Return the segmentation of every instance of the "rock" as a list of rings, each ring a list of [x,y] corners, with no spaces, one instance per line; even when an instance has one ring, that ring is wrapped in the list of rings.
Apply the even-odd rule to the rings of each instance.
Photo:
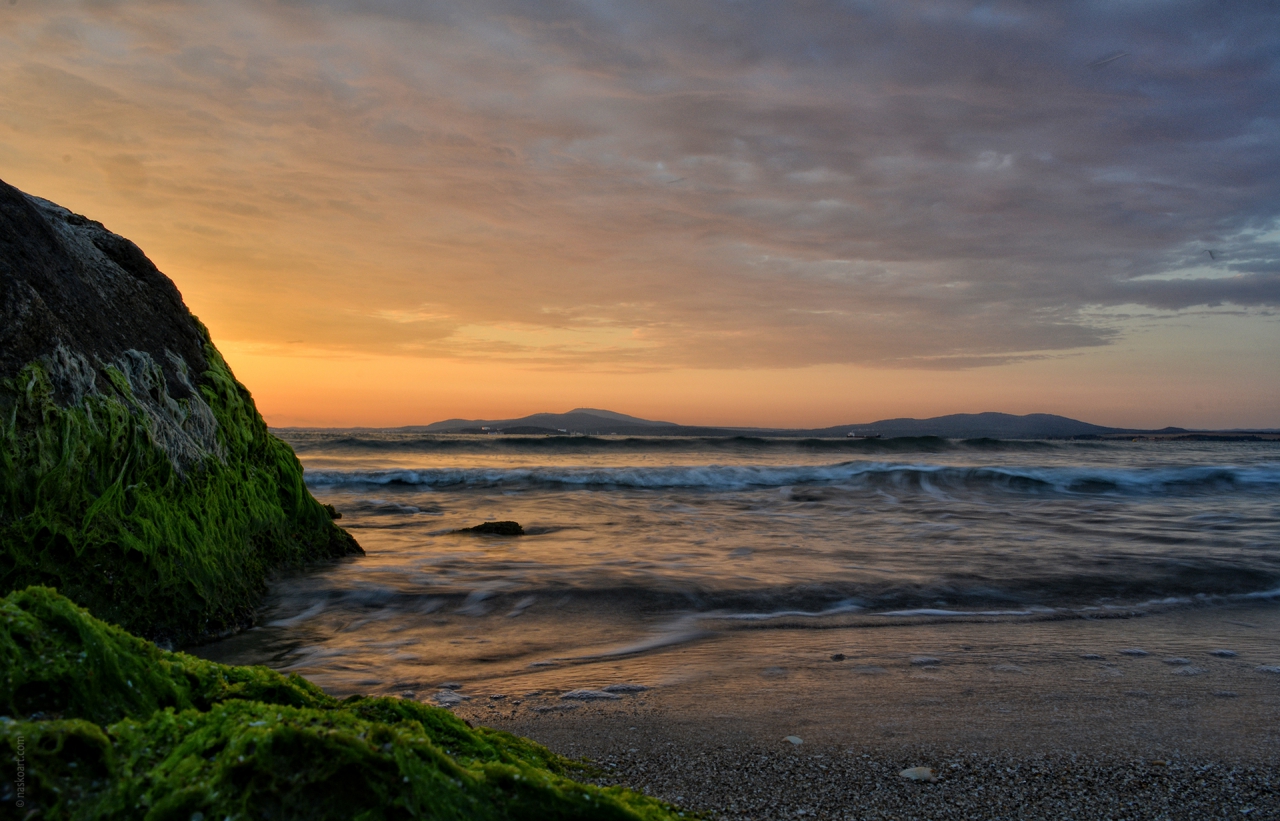
[[[525,531],[519,523],[512,521],[496,521],[494,522],[486,522],[479,525],[458,530],[459,533],[471,533],[489,535],[514,536],[525,536]]]
[[[504,819],[533,818],[678,820],[688,816],[667,804],[618,787],[605,790],[569,779],[580,769],[532,741],[476,728],[438,707],[413,701],[354,696],[339,701],[297,675],[287,676],[263,667],[230,667],[186,654],[169,652],[96,618],[50,589],[28,588],[0,599],[0,756],[23,765],[15,771],[27,784],[26,796],[0,785],[1,803],[12,808],[16,796],[27,804],[17,812],[5,811],[0,818],[136,818],[147,814],[140,795],[166,818],[398,818]]]
[[[1139,648],[1126,648],[1118,651],[1120,654],[1135,657],[1141,657],[1149,655],[1148,652]]]
[[[1182,666],[1189,665],[1192,663],[1189,659],[1181,657],[1170,657],[1162,660],[1164,664],[1175,666]]]
[[[845,654],[841,653],[835,653],[830,656],[831,661],[842,661],[846,659]]]
[[[1280,674],[1280,665],[1265,665],[1255,668],[1256,672],[1274,674]]]
[[[783,738],[784,741],[790,742],[794,746],[799,746],[803,744],[803,740],[799,737],[794,735],[790,735]]]
[[[469,700],[471,696],[467,696],[452,690],[441,690],[431,697],[437,705],[444,707],[452,707]]]
[[[559,697],[563,700],[578,700],[582,701],[597,700],[617,700],[622,697],[612,692],[607,692],[603,690],[583,689],[577,689],[564,693]]]
[[[602,688],[605,693],[634,693],[646,691],[650,688],[642,684],[627,683],[617,683]]]
[[[931,768],[923,766],[918,766],[902,770],[899,774],[902,777],[912,781],[933,782],[938,780],[937,776]]]
[[[939,658],[927,656],[919,656],[911,658],[910,663],[913,666],[938,666],[941,662]]]
[[[1209,655],[1216,656],[1214,657],[1229,658],[1235,657],[1238,655],[1235,651],[1224,649],[1217,649],[1209,651]]]
[[[293,450],[269,432],[248,391],[234,377],[201,323],[187,310],[176,287],[132,242],[81,216],[0,182],[0,415],[9,425],[0,429],[0,540],[1,594],[32,585],[53,586],[97,616],[147,636],[181,644],[250,624],[269,575],[277,570],[363,552],[309,493]]]

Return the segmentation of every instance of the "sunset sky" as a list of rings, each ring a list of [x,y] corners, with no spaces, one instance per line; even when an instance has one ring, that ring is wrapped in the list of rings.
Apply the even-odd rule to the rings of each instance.
[[[395,425],[597,407],[688,424],[812,426],[985,410],[1059,413],[1113,426],[1280,427],[1280,5],[1270,2],[649,2],[330,0],[121,1],[0,0],[0,179],[98,220],[134,241],[176,282],[272,425]]]

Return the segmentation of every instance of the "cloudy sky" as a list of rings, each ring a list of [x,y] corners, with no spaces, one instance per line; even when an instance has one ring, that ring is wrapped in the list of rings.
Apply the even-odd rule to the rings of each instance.
[[[428,0],[127,0],[0,0],[0,179],[95,218],[137,242],[175,281],[274,424],[402,424],[594,406],[687,423],[817,425],[984,410],[1061,413],[1115,425],[1280,426],[1280,7],[1273,2],[856,2]]]

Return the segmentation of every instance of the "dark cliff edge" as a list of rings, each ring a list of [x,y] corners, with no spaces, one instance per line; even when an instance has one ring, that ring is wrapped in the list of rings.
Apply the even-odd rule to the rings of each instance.
[[[32,585],[52,586],[97,616],[142,635],[182,645],[249,623],[271,572],[363,552],[304,487],[301,467],[290,447],[269,433],[247,390],[236,380],[198,320],[187,310],[175,285],[130,241],[81,216],[0,182],[0,594]]]

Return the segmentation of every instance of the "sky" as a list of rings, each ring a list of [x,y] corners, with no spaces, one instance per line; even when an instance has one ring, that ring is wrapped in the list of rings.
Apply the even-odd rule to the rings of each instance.
[[[857,2],[428,0],[0,0],[0,179],[93,218],[134,241],[173,279],[272,425],[385,426],[596,407],[687,424],[816,426],[961,412],[1057,413],[1120,427],[1280,427],[1280,6],[1272,2]]]

